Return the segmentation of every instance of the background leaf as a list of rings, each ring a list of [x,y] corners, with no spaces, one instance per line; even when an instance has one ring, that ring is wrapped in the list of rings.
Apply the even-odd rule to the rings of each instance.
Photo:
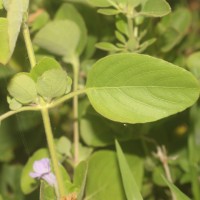
[[[170,182],[163,176],[162,177],[163,179],[170,189],[175,195],[177,200],[192,200],[189,198],[177,188],[174,184]]]
[[[166,15],[170,13],[171,11],[170,5],[166,2],[168,1],[162,0],[146,0],[142,8],[142,11],[141,12],[143,15],[155,17],[161,17]]]
[[[10,55],[11,57],[14,51],[17,40],[20,30],[22,22],[22,20],[24,12],[24,6],[27,7],[24,4],[24,0],[17,0],[19,1],[13,0],[9,0],[8,3],[7,15],[8,23],[8,27],[9,41]],[[27,0],[26,2],[28,2]]]
[[[160,119],[181,111],[192,105],[199,98],[199,84],[192,74],[183,69],[162,60],[145,55],[133,54],[119,54],[108,56],[98,61],[93,67],[88,76],[87,85],[87,94],[91,103],[95,110],[104,116],[114,121],[129,123],[141,123],[153,121]]]
[[[8,60],[10,55],[9,44],[8,27],[8,20],[5,18],[0,18],[0,50],[1,48],[0,53],[0,63],[5,64],[6,64]]]
[[[115,144],[117,152],[117,156],[120,170],[121,175],[124,189],[127,199],[128,200],[143,200],[143,199],[140,193],[139,188],[136,183],[134,178],[131,172],[129,167],[122,150],[119,144],[116,139]]]
[[[66,19],[72,21],[77,24],[78,28],[79,26],[80,34],[80,39],[78,45],[76,49],[76,52],[80,55],[83,51],[87,42],[87,29],[83,18],[74,6],[70,4],[64,3],[57,12],[55,16],[55,20],[64,20]]]
[[[69,20],[57,20],[55,21],[49,22],[48,24],[37,33],[34,39],[34,43],[43,48],[54,54],[62,56],[71,56],[75,54],[78,44],[80,40],[80,31],[77,25],[73,21]]]
[[[86,199],[95,200],[121,200],[126,198],[124,191],[120,172],[116,154],[114,151],[106,150],[96,151],[90,158],[89,160],[88,177],[87,175],[86,193]],[[143,160],[137,152],[140,151],[139,153],[141,154],[141,149],[140,143],[131,141],[130,143],[123,143],[123,149],[131,170],[136,180],[138,187],[141,188],[143,177]]]
[[[187,65],[189,69],[198,79],[199,81],[200,79],[200,52],[198,52],[200,51],[196,52],[190,55],[187,59]]]

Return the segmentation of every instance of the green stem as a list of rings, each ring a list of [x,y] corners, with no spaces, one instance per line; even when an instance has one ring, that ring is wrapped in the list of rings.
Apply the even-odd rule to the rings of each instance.
[[[79,157],[79,131],[78,114],[78,97],[77,95],[73,97],[73,115],[74,119],[73,123],[73,127],[74,135],[73,133],[74,139],[74,164],[76,165],[78,163]],[[78,90],[78,86],[79,70],[79,65],[80,65],[79,61],[77,57],[76,57],[72,60],[73,72],[73,91],[77,91]]]
[[[27,49],[28,55],[30,61],[31,67],[32,69],[36,64],[36,60],[32,44],[30,36],[30,34],[28,26],[25,21],[23,24],[23,33],[25,44]]]
[[[127,16],[128,25],[129,33],[129,37],[130,39],[134,37],[134,32],[133,23],[133,19],[131,17]]]
[[[83,94],[85,94],[87,90],[88,89],[81,89],[83,90],[78,90],[70,93],[62,97],[57,100],[53,101],[52,103],[48,105],[48,108],[53,108],[66,101],[70,99],[75,97],[76,96]]]
[[[51,157],[54,171],[55,173],[58,185],[58,189],[60,194],[60,197],[63,197],[65,194],[64,184],[59,168],[59,164],[58,159],[56,153],[56,149],[54,143],[52,130],[51,126],[50,121],[48,110],[45,106],[44,108],[41,109],[42,116],[45,130],[46,136]]]
[[[39,111],[40,109],[40,107],[30,107],[26,106],[28,107],[22,107],[21,109],[14,111],[9,111],[1,115],[0,116],[0,123],[5,119],[15,114],[25,111]]]
[[[84,94],[86,93],[86,89],[82,89],[84,90],[80,90],[73,92],[69,93],[68,95],[64,96],[61,98],[49,104],[46,104],[46,108],[51,109],[49,108],[53,108],[70,99],[77,95]],[[29,106],[25,106],[27,107],[23,107],[18,110],[14,111],[9,111],[1,115],[0,116],[0,123],[5,119],[15,114],[25,111],[39,111],[41,110],[41,106],[37,106],[33,107]]]

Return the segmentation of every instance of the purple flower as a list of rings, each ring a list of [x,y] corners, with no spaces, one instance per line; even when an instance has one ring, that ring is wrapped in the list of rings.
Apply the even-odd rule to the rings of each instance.
[[[44,158],[40,160],[34,162],[33,166],[33,170],[35,170],[29,174],[32,178],[42,179],[46,181],[49,185],[54,186],[58,185],[57,184],[55,175],[51,172],[50,161],[48,158]]]

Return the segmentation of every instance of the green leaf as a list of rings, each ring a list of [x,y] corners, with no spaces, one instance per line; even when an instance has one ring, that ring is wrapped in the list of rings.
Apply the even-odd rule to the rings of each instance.
[[[200,52],[196,52],[192,54],[187,58],[187,65],[190,71],[199,79],[200,79]]]
[[[107,7],[111,6],[111,5],[108,0],[89,0],[87,1],[93,5],[93,6],[100,7]]]
[[[19,73],[13,77],[10,82],[8,86],[8,90],[9,94],[13,97],[18,101],[23,104],[27,104],[35,102],[37,100],[37,96],[36,85],[34,81],[30,76],[28,73]]]
[[[0,173],[1,179],[1,193],[4,200],[14,200],[12,199],[19,200],[23,200],[24,198],[24,196],[20,188],[20,185],[18,184],[20,180],[20,176],[22,171],[22,166],[16,163],[17,164],[2,164],[1,169],[1,175]]]
[[[163,179],[170,189],[172,193],[173,192],[175,195],[177,200],[192,200],[188,197],[177,188],[174,184],[170,182],[163,176],[162,177]]]
[[[143,199],[140,192],[135,180],[132,174],[127,162],[122,150],[119,144],[116,139],[115,143],[117,152],[117,156],[119,165],[120,171],[122,178],[123,185],[124,189],[127,199],[128,200],[143,200]]]
[[[126,53],[128,54],[120,54],[108,56],[98,61],[93,67],[88,76],[86,87],[87,88],[86,92],[92,105],[98,113],[112,120],[127,123],[143,123],[157,120],[182,111],[193,104],[198,99],[200,90],[198,81],[193,76],[190,72],[176,66],[163,60],[144,55]]]
[[[160,38],[158,38],[159,44],[161,47],[162,52],[167,52],[171,50],[178,44],[179,44],[182,39],[183,39],[190,27],[191,26],[192,18],[191,12],[188,9],[184,8],[180,8],[176,10],[169,15],[163,18],[159,24],[158,25],[158,29],[160,36]]]
[[[71,152],[71,144],[70,140],[66,137],[62,136],[61,139],[60,137],[56,143],[56,146],[57,152],[67,157],[71,157],[70,158],[72,157]]]
[[[115,9],[98,9],[98,13],[106,15],[116,15],[120,13],[120,11]]]
[[[117,161],[117,156],[114,151],[104,150],[100,150],[102,151],[97,151],[90,157],[89,164],[87,179],[86,190],[86,199],[95,200],[122,200],[126,199],[123,187],[122,182],[121,176]],[[138,148],[137,143],[134,143],[131,140],[131,144],[124,144],[130,148],[126,149],[127,154],[125,154],[131,170],[135,177],[137,176],[137,183],[139,186],[141,181],[142,183],[143,163],[141,158],[135,155],[136,152],[133,153],[133,144]]]
[[[147,16],[157,17],[161,17],[166,15],[170,13],[171,11],[170,5],[164,0],[146,0],[143,7],[142,8],[141,14]]]
[[[45,57],[43,58],[38,62],[34,68],[32,68],[31,72],[31,76],[35,81],[45,72],[52,69],[62,69],[60,65],[55,59],[49,57]]]
[[[118,31],[115,31],[115,35],[118,40],[122,43],[125,44],[126,43],[126,39],[124,35]]]
[[[43,11],[40,15],[36,17],[36,18],[31,25],[31,32],[33,32],[39,30],[47,24],[50,18],[49,14],[45,11]]]
[[[126,199],[121,181],[120,173],[118,167],[117,163],[116,154],[112,151],[100,151],[93,154],[89,161],[88,175],[87,179],[86,190],[86,199],[88,198],[91,200],[119,200]]]
[[[13,98],[13,100],[12,98],[9,102],[8,101],[10,110],[17,110],[21,108],[22,106],[22,104],[17,101],[15,101],[17,100]]]
[[[88,162],[86,161],[84,161],[80,163],[75,169],[74,176],[73,181],[74,179],[74,183],[79,189],[79,191],[77,200],[81,200],[83,199],[86,183],[88,171]]]
[[[26,164],[23,169],[21,177],[21,188],[24,194],[28,194],[35,190],[38,187],[39,183],[37,180],[30,177],[29,173],[33,171],[33,163],[37,160],[39,160],[43,158],[48,158],[49,156],[48,150],[46,149],[41,149],[37,151],[32,155],[34,156],[31,156]]]
[[[105,42],[99,42],[101,43],[97,43],[95,46],[100,49],[107,51],[110,51],[115,52],[119,50],[120,49],[111,43]]]
[[[71,78],[68,77],[66,72],[64,70],[58,69],[52,69],[43,73],[37,80],[36,87],[37,87],[37,91],[41,96],[50,100],[53,98],[59,97],[62,96],[70,91],[71,87],[71,82],[72,84]]]
[[[5,64],[7,63],[10,56],[9,44],[8,27],[8,20],[5,18],[0,18],[0,50],[1,48],[0,53],[0,63]]]
[[[66,19],[74,22],[79,27],[80,33],[80,38],[76,51],[79,55],[81,54],[85,47],[87,42],[87,29],[83,18],[74,6],[70,4],[64,3],[57,12],[55,18],[57,20],[64,20]]]
[[[0,80],[3,79],[8,78],[16,73],[15,72],[13,69],[12,69],[8,67],[3,67],[3,65],[0,65]]]
[[[10,57],[11,57],[14,51],[19,33],[20,31],[21,26],[24,13],[27,9],[28,5],[28,0],[27,1],[23,0],[17,0],[19,1],[13,0],[9,0],[7,3],[7,11],[8,27],[9,43],[10,53]]]
[[[54,188],[50,186],[49,185],[49,184],[42,180],[40,186],[40,200],[53,200],[57,199]]]
[[[43,28],[37,33],[34,39],[34,43],[38,45],[39,47],[43,48],[56,55],[63,56],[67,56],[69,57],[75,54],[77,48],[80,40],[80,31],[77,25],[73,21],[67,20],[55,20],[57,21],[50,22]]]

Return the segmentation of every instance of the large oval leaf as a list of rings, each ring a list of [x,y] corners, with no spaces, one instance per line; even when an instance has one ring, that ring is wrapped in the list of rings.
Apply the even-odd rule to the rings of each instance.
[[[126,54],[120,54],[108,56],[98,61],[93,67],[89,74],[87,82],[87,94],[91,103],[96,110],[98,112],[104,116],[112,120],[127,123],[143,123],[157,120],[163,118],[181,111],[192,105],[198,98],[200,89],[197,81],[190,72],[176,66],[160,59],[154,58],[150,56],[138,54],[132,54],[128,53]]]

